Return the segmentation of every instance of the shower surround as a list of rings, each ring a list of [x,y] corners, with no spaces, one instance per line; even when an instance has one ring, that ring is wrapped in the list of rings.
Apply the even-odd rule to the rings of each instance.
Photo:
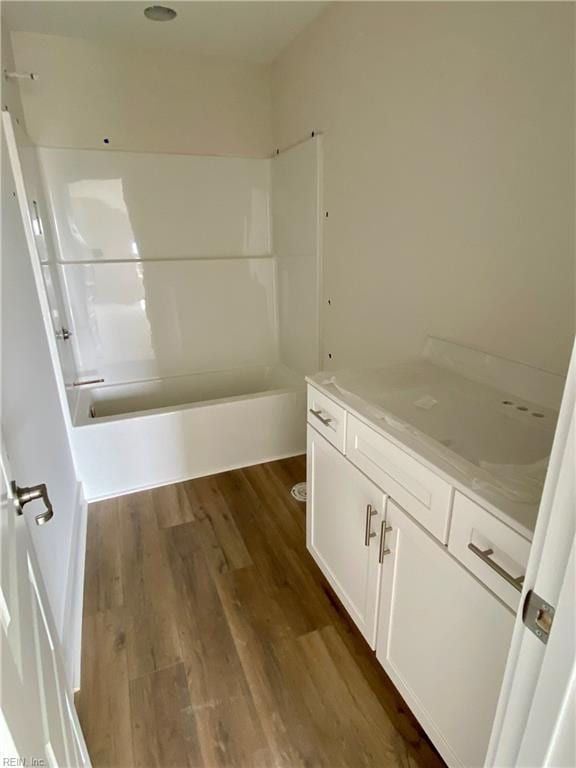
[[[36,148],[46,198],[35,211],[39,251],[51,296],[53,314],[71,335],[59,343],[73,353],[74,367],[64,375],[73,422],[73,440],[88,499],[96,499],[305,452],[305,409],[304,376],[319,368],[320,218],[320,135],[269,159],[156,154],[118,151]]]

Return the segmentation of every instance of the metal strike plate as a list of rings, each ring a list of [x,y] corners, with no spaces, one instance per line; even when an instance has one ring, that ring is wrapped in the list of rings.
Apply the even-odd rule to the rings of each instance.
[[[555,608],[549,604],[532,590],[527,595],[524,603],[522,616],[524,625],[546,645],[553,623],[555,612]]]

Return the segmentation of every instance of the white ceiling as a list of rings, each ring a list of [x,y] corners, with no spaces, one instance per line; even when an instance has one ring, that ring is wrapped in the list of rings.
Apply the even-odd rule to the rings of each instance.
[[[138,45],[144,47],[181,49],[204,55],[224,56],[252,62],[271,62],[328,4],[310,0],[258,1],[197,0],[173,2],[169,0],[61,0],[13,0],[2,2],[3,16],[10,30],[79,37],[101,42]],[[168,5],[178,12],[177,19],[167,22],[153,22],[143,16],[144,7],[154,4]]]

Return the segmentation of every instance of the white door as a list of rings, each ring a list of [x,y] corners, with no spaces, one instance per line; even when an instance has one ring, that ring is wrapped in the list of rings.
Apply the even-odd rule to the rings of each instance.
[[[518,613],[486,766],[574,768],[576,759],[576,584],[576,345],[572,356],[525,579],[521,604],[525,608]],[[549,606],[556,610],[550,627],[545,620],[550,617]]]
[[[48,766],[82,766],[90,764],[73,704],[68,691],[59,645],[27,528],[26,515],[29,524],[43,523],[50,524],[45,503],[40,499],[26,503],[23,514],[18,512],[11,486],[13,480],[2,444],[0,456],[0,753],[5,764]],[[15,758],[19,763],[5,763],[6,758]]]
[[[484,762],[514,622],[514,614],[449,555],[444,547],[429,535],[389,498],[387,512],[388,525],[392,529],[387,535],[388,554],[384,557],[376,653],[378,659],[448,764],[477,768]]]
[[[2,432],[12,467],[21,485],[33,485],[40,481],[47,483],[58,514],[44,529],[32,525],[29,531],[48,596],[52,614],[63,649],[70,687],[79,687],[82,570],[85,507],[81,485],[78,480],[71,444],[70,410],[59,364],[49,307],[46,298],[17,146],[9,113],[1,112],[2,120],[0,294],[0,403]]]
[[[374,649],[379,587],[379,547],[384,519],[385,494],[347,461],[326,439],[309,426],[308,431],[308,460],[307,547],[343,604],[372,648]]]

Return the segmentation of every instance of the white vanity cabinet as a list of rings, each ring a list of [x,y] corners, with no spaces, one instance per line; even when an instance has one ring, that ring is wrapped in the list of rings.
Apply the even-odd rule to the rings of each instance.
[[[452,488],[446,481],[354,416],[349,414],[347,420],[346,454],[350,461],[371,477],[381,487],[394,498],[420,523],[443,543],[448,542],[448,533]]]
[[[489,592],[389,498],[387,508],[388,525],[393,529],[386,535],[390,553],[386,555],[381,590],[376,653],[380,662],[449,765],[483,766],[514,623],[514,614]]]
[[[352,465],[321,435],[309,426],[308,431],[307,464],[308,497],[307,508],[307,546],[322,571],[369,644],[374,650],[380,579],[379,548],[384,518],[385,498],[383,492]]]
[[[522,574],[529,551],[529,541],[453,487],[448,478],[391,443],[385,435],[330,398],[309,387],[307,544],[310,552],[407,703],[449,765],[467,768],[483,766],[512,633]]]

